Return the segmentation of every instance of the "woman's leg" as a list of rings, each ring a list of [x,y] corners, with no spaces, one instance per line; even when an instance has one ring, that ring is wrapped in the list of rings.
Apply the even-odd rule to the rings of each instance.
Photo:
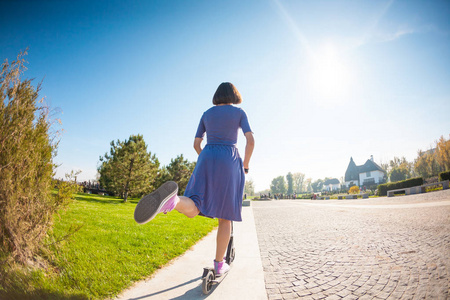
[[[224,257],[229,243],[231,232],[231,220],[219,219],[219,225],[217,234],[217,238],[216,251],[215,261],[219,262],[223,260]]]
[[[215,260],[219,262],[222,261],[227,249],[231,234],[231,221],[223,219],[219,219],[219,225],[217,235],[217,243]],[[180,201],[178,203],[175,208],[179,212],[185,214],[187,217],[192,218],[198,215],[199,211],[193,200],[187,197],[183,196],[179,196]]]
[[[198,215],[199,211],[193,200],[187,197],[183,196],[179,196],[180,201],[177,204],[175,208],[178,212],[182,213],[187,216],[187,217],[192,218]]]

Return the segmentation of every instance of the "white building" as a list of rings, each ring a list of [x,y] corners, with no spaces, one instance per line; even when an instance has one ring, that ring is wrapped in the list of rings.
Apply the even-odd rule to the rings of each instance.
[[[373,185],[383,183],[385,182],[386,173],[382,168],[373,161],[373,156],[371,156],[371,159],[367,160],[364,165],[356,166],[352,158],[351,159],[345,174],[345,184],[348,188],[351,185],[356,185],[360,187]]]
[[[338,179],[334,178],[333,179],[329,179],[324,182],[323,185],[323,191],[338,191],[340,188],[340,183]]]

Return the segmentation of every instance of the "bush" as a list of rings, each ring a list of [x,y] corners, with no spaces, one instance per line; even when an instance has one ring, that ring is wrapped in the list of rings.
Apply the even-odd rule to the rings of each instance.
[[[353,186],[349,189],[348,193],[351,194],[357,194],[361,191],[360,190],[358,186]]]
[[[414,178],[408,179],[407,180],[390,183],[382,184],[378,185],[378,196],[385,196],[387,195],[387,191],[392,190],[411,187],[418,186],[422,185],[424,182],[422,177],[418,177]]]
[[[446,171],[448,172],[441,172],[439,175],[439,181],[441,181],[450,180],[450,171]]]
[[[2,64],[0,74],[0,237],[0,253],[4,261],[12,259],[17,262],[24,263],[34,256],[51,225],[53,215],[66,199],[61,193],[58,197],[52,196],[53,183],[52,178],[55,166],[53,159],[57,146],[54,136],[49,134],[51,124],[48,118],[48,108],[38,103],[37,99],[40,85],[35,89],[31,84],[31,80],[20,81],[20,76],[25,69],[23,56],[25,52],[9,65],[7,60]]]

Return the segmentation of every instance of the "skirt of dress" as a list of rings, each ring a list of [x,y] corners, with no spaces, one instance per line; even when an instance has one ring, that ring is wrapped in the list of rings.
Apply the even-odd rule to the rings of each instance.
[[[202,214],[209,217],[225,219],[233,221],[242,221],[241,214],[243,194],[245,182],[245,175],[242,160],[236,147],[227,145],[207,144],[199,155],[196,166],[185,190],[184,196],[191,198]]]

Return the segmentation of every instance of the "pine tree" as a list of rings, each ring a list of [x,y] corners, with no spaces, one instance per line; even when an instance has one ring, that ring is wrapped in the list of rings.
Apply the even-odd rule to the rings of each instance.
[[[293,176],[291,172],[289,172],[286,177],[287,181],[288,188],[287,189],[287,194],[293,194]]]
[[[129,139],[124,141],[111,142],[110,154],[106,153],[103,157],[100,157],[101,164],[98,170],[100,175],[99,182],[108,190],[120,195],[126,203],[129,195],[136,197],[141,196],[147,192],[154,190],[154,182],[159,166],[159,162],[156,156],[147,151],[147,146],[145,143],[142,135],[131,135]]]
[[[177,182],[179,190],[179,194],[183,194],[186,188],[190,178],[192,174],[196,164],[195,162],[189,162],[186,158],[185,160],[182,154],[173,159],[172,159],[170,164],[166,168],[168,179]]]

